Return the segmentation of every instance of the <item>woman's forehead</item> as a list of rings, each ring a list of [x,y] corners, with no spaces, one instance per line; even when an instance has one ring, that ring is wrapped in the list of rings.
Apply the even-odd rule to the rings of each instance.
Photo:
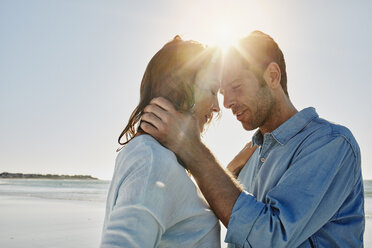
[[[202,68],[197,74],[196,78],[197,84],[205,84],[210,86],[211,87],[219,87],[221,81],[221,77],[222,73],[220,68],[213,66],[209,66]]]

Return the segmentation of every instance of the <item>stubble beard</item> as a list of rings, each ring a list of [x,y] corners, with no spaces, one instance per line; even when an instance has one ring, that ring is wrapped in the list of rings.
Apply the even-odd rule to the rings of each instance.
[[[256,108],[254,112],[254,114],[249,108],[245,108],[248,110],[245,110],[251,112],[250,115],[251,119],[247,121],[246,122],[242,121],[243,128],[248,131],[254,130],[263,126],[264,126],[267,121],[272,114],[274,105],[274,103],[272,95],[270,91],[264,82],[262,77],[259,78],[260,84],[260,88],[256,98]]]

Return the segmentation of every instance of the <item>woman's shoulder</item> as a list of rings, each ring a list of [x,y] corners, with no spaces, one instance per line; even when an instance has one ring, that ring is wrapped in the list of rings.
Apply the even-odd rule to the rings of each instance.
[[[152,137],[148,135],[141,135],[132,139],[120,152],[117,158],[113,180],[120,185],[124,182],[128,182],[132,183],[136,182],[141,184],[142,192],[147,197],[152,200],[149,196],[153,195],[157,197],[167,195],[175,197],[176,193],[182,190],[187,192],[195,191],[195,187],[184,168],[177,162],[177,159],[173,152],[164,147]]]
[[[163,146],[155,139],[151,135],[143,134],[132,139],[120,152],[117,157],[116,162],[117,166],[119,164],[126,167],[135,164],[138,166],[141,164],[146,167],[150,170],[154,169],[158,172],[170,172],[168,171],[176,172],[174,171],[184,172],[183,167],[179,164],[175,155],[173,152]]]
[[[155,139],[151,136],[147,134],[143,134],[141,135],[133,138],[119,154],[120,155],[121,154],[127,157],[136,157],[139,155],[145,156],[146,157],[150,156],[152,157],[156,156],[157,158],[172,159],[176,159],[176,158],[173,152],[163,146]]]

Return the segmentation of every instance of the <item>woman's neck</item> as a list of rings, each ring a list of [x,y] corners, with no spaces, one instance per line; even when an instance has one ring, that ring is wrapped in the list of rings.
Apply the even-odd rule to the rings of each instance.
[[[138,130],[134,136],[132,137],[136,137],[141,135],[146,134],[143,130]]]

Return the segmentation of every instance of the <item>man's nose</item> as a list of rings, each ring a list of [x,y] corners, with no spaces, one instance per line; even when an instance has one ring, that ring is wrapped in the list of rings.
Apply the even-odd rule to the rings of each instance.
[[[230,109],[233,105],[234,104],[233,97],[227,92],[225,92],[224,97],[223,95],[224,99],[223,104],[225,108]]]

